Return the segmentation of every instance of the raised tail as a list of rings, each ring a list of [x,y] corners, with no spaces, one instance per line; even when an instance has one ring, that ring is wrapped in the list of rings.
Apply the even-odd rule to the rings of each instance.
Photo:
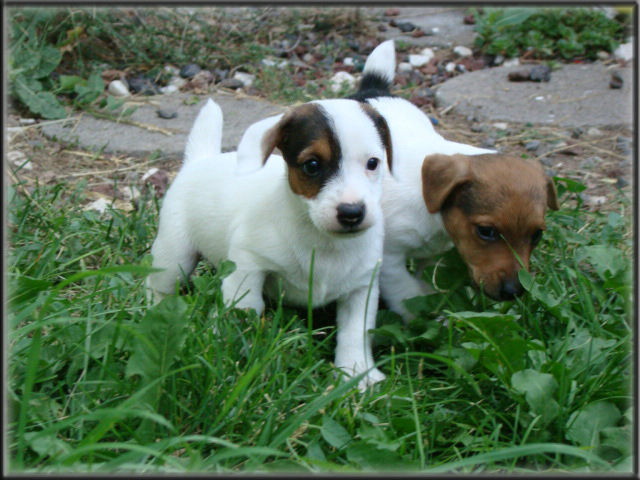
[[[347,98],[360,101],[383,96],[392,96],[390,90],[395,77],[396,62],[394,40],[387,40],[375,48],[366,60],[360,85],[357,92]]]
[[[184,158],[184,163],[221,153],[222,128],[223,124],[223,115],[219,106],[213,100],[208,99],[206,104],[200,111],[191,130],[186,144]]]

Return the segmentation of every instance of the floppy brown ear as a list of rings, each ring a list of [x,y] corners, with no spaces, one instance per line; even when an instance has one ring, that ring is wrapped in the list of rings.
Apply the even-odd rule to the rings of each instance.
[[[427,209],[431,213],[435,213],[441,210],[443,204],[456,187],[472,180],[471,163],[470,157],[466,155],[458,154],[452,156],[441,154],[435,154],[425,157],[422,167],[422,181],[423,195]]]
[[[559,210],[559,203],[558,203],[556,187],[552,178],[547,178],[547,203],[548,207],[552,210]]]

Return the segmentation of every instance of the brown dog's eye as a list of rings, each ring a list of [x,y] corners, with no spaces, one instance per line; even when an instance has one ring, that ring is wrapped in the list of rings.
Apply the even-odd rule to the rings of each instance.
[[[498,237],[497,231],[494,227],[488,226],[476,225],[476,231],[477,235],[483,240],[488,241],[495,241]]]
[[[531,239],[531,242],[533,246],[536,246],[540,241],[542,237],[543,233],[544,232],[540,229],[538,229],[533,235]]]

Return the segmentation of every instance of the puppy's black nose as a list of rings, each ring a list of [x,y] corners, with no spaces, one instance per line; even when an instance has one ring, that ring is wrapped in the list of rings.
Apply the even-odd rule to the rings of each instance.
[[[525,291],[519,281],[515,280],[505,280],[502,284],[500,292],[500,298],[503,300],[512,300],[517,297],[522,295]]]
[[[343,203],[338,205],[337,210],[337,217],[338,221],[343,227],[352,228],[358,226],[363,220],[365,216],[365,207],[364,203],[352,204]]]

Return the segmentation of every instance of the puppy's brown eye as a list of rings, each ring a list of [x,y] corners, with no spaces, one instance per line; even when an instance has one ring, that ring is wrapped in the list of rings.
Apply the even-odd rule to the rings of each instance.
[[[370,158],[367,163],[367,164],[366,168],[371,171],[373,171],[377,169],[379,163],[379,159],[375,158]]]
[[[497,230],[493,227],[489,226],[477,225],[476,230],[477,235],[482,239],[486,241],[495,241],[498,237]]]
[[[535,246],[539,243],[541,239],[543,234],[543,230],[539,229],[532,235],[531,242],[533,246]]]
[[[319,161],[315,159],[311,159],[302,164],[302,171],[307,175],[311,177],[317,176],[320,172],[320,165]]]

